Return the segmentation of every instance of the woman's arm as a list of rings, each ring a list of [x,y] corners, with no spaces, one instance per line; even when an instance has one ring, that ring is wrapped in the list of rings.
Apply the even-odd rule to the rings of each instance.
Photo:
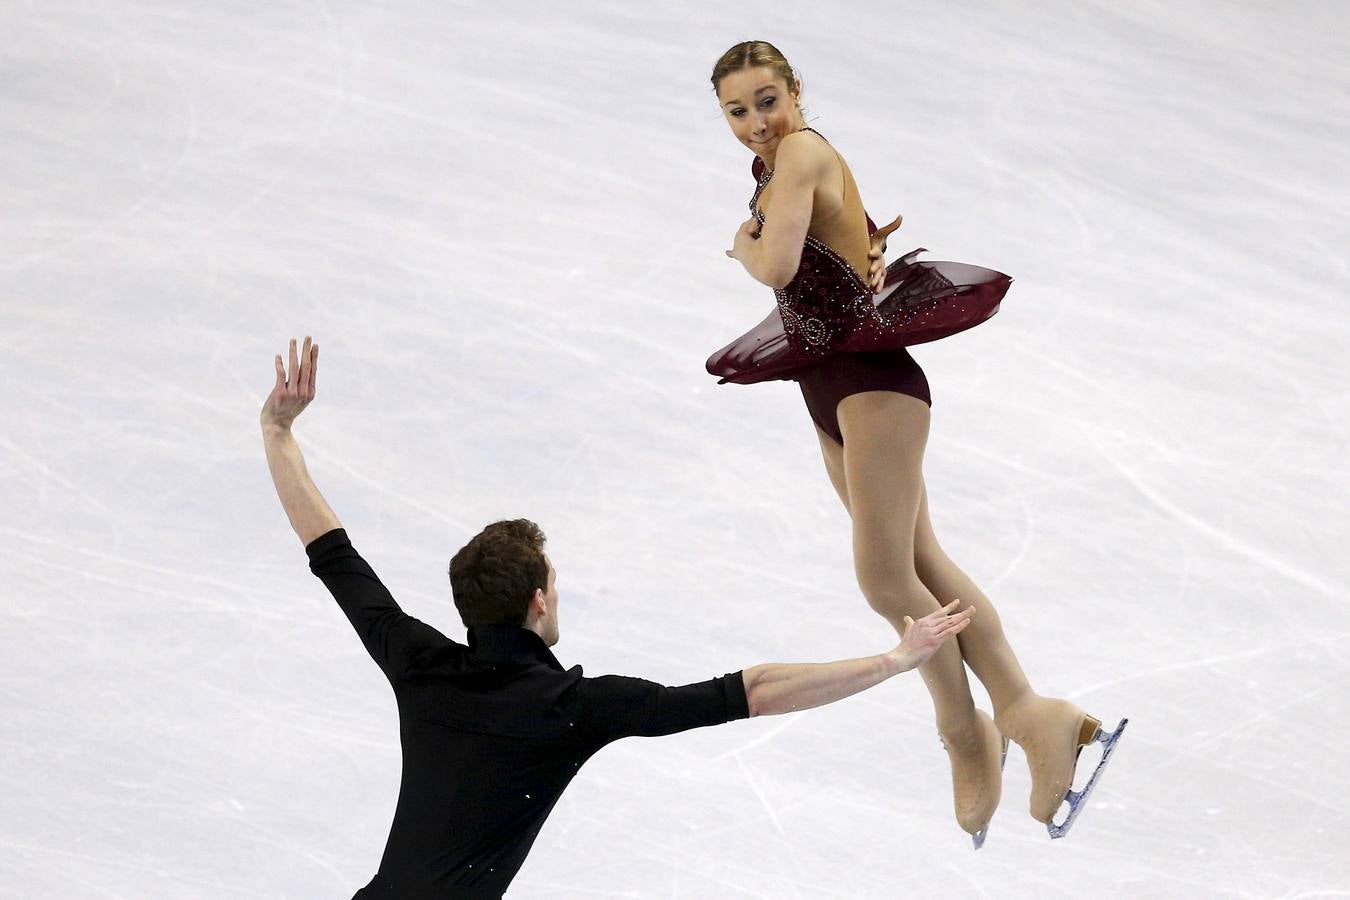
[[[732,250],[727,251],[728,255],[741,261],[751,276],[774,289],[785,287],[795,275],[800,264],[802,248],[810,225],[816,188],[828,170],[827,165],[831,160],[830,151],[818,141],[800,133],[784,137],[778,147],[771,191],[763,209],[766,220],[761,232],[755,219],[750,219],[738,230]]]
[[[925,661],[948,639],[958,634],[965,628],[974,612],[974,606],[957,613],[958,600],[916,621],[906,617],[904,634],[901,644],[887,653],[871,657],[820,664],[769,664],[750,667],[742,672],[750,716],[778,714],[807,709],[828,704],[868,689],[897,674],[915,668]]]
[[[884,227],[877,228],[868,215],[870,240],[869,259],[869,272],[867,281],[874,293],[880,293],[885,286],[886,270],[885,252],[889,235],[901,226],[902,216],[898,215],[893,221]]]

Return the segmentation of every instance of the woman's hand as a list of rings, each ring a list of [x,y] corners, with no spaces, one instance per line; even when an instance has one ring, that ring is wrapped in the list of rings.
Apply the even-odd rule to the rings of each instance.
[[[898,215],[892,222],[878,229],[871,237],[871,244],[869,252],[870,263],[868,277],[868,284],[874,293],[880,293],[884,286],[886,274],[885,252],[888,236],[900,227],[903,217]]]
[[[898,656],[903,671],[917,667],[927,660],[949,639],[957,635],[968,625],[975,610],[973,606],[956,613],[961,600],[957,599],[945,606],[917,620],[904,616],[904,631],[901,643],[892,653]]]
[[[741,225],[735,236],[732,249],[725,251],[728,257],[744,262],[752,250],[754,241],[758,240],[760,232],[760,224],[753,216]]]

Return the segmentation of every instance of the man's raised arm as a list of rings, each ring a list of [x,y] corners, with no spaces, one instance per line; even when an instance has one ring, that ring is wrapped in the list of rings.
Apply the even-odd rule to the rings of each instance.
[[[308,545],[323,534],[342,526],[309,476],[301,451],[291,431],[291,423],[315,397],[318,347],[308,335],[297,358],[297,340],[291,339],[289,347],[289,377],[279,354],[275,358],[276,382],[261,411],[260,418],[267,461],[277,494],[293,528],[303,544]]]

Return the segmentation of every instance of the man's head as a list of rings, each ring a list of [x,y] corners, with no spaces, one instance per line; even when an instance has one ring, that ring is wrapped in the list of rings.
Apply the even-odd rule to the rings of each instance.
[[[535,630],[549,647],[559,640],[557,609],[556,573],[544,552],[545,536],[536,524],[526,519],[498,521],[488,526],[455,554],[448,567],[454,601],[465,626],[501,624]]]

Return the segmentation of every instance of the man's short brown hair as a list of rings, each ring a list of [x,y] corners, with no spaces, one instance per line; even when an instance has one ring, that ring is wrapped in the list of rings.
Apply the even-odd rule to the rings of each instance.
[[[547,590],[548,564],[543,551],[546,537],[536,523],[526,519],[499,521],[489,525],[454,555],[448,567],[454,602],[465,626],[501,624],[521,627],[525,623],[530,601],[536,589]]]

